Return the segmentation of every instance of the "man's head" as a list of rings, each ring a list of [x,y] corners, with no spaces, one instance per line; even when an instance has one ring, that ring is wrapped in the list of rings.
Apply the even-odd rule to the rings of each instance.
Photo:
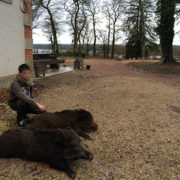
[[[19,71],[19,76],[25,80],[27,81],[30,80],[31,76],[31,71],[30,67],[26,64],[21,64],[23,65],[20,65],[18,69]]]

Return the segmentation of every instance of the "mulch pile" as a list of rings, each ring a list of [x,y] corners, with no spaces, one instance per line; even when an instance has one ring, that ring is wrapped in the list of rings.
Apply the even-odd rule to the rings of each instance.
[[[1,90],[0,91],[0,103],[7,101],[9,97],[9,90],[7,89],[3,89]]]
[[[127,65],[130,66],[131,66],[135,68],[144,70],[145,71],[150,73],[163,74],[163,75],[167,74],[180,75],[180,63],[170,64],[171,65],[167,64],[168,65],[160,64],[159,62],[153,63],[155,62],[149,62],[143,61],[145,62],[132,62]]]

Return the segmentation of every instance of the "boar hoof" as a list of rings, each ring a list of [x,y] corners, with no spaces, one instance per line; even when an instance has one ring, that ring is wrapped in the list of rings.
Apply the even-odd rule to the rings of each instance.
[[[94,156],[91,152],[89,155],[89,161],[92,161],[94,158]]]
[[[89,140],[93,140],[93,138],[89,136],[86,138]]]
[[[83,137],[88,140],[92,140],[92,139],[89,135],[85,134],[84,133]]]
[[[77,174],[73,171],[69,171],[71,172],[67,172],[67,174],[71,179],[75,179],[76,175]]]

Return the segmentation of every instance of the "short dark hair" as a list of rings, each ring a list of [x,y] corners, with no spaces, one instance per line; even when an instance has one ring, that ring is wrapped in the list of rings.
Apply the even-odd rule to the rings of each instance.
[[[23,64],[19,66],[18,71],[21,72],[25,70],[31,70],[31,69],[27,64]]]

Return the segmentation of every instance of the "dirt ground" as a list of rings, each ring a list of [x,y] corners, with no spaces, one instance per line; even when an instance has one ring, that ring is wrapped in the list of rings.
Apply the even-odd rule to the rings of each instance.
[[[128,66],[126,61],[120,62],[112,60],[86,60],[85,63],[91,65],[91,71],[77,71],[54,76],[36,81],[36,88],[37,100],[46,105],[48,111],[60,111],[66,109],[76,109],[81,108],[91,111],[94,117],[99,126],[98,132],[89,134],[95,139],[91,141],[86,141],[82,139],[89,147],[94,154],[95,158],[90,162],[82,160],[72,162],[71,166],[77,173],[77,180],[132,180],[136,179],[149,180],[158,180],[163,179],[176,180],[180,179],[180,77],[175,75],[159,75],[146,73],[142,70]],[[65,173],[56,171],[49,168],[40,163],[28,162],[17,159],[0,159],[0,180],[12,179],[35,180],[68,179]],[[0,104],[0,130],[1,132],[14,126],[15,118],[15,113],[10,110],[5,102]],[[72,65],[72,61],[68,61],[66,65]]]

